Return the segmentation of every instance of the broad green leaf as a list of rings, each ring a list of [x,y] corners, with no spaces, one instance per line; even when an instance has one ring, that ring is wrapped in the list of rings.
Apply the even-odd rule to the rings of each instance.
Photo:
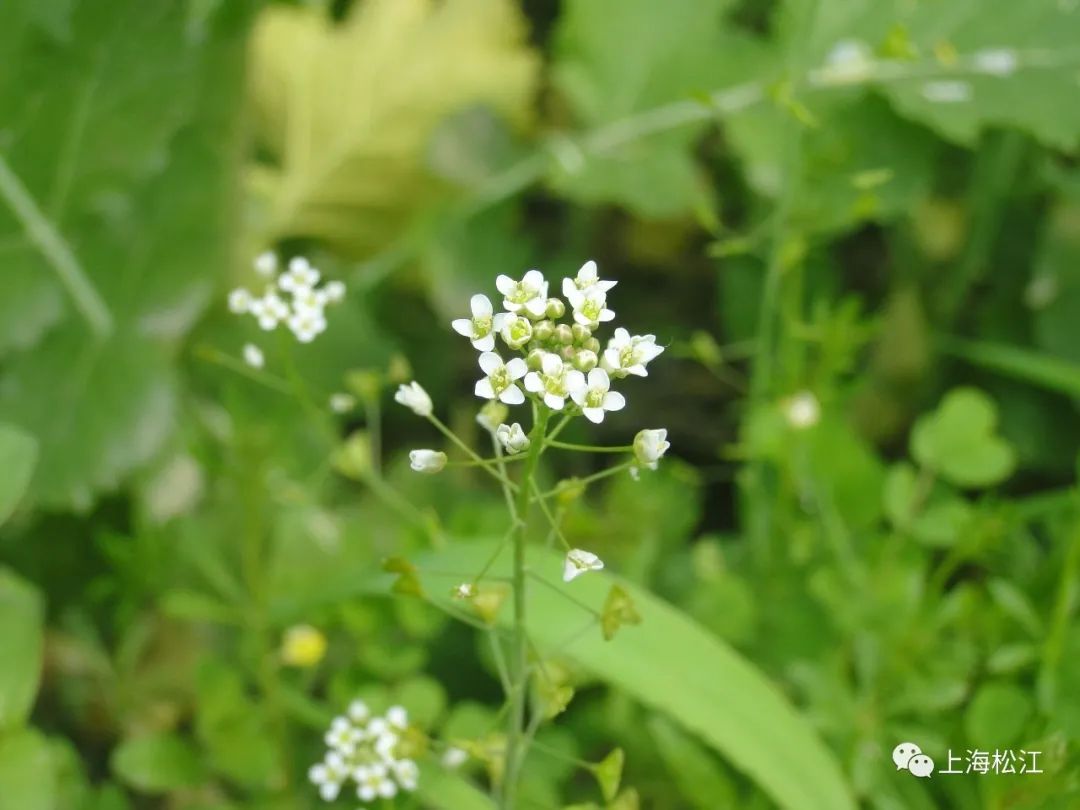
[[[0,733],[19,726],[29,715],[36,696],[42,669],[44,606],[37,590],[8,570],[0,567],[0,638],[3,644],[3,654],[0,658]]]
[[[425,807],[429,807],[435,810],[494,810],[495,804],[486,794],[462,776],[431,765],[422,769],[417,792]]]
[[[0,810],[54,810],[57,806],[55,765],[52,751],[48,741],[39,731],[26,729],[7,734],[0,734]]]
[[[715,810],[719,807],[735,807],[735,789],[719,762],[695,739],[681,730],[674,723],[659,715],[649,718],[648,728],[661,758],[681,791],[683,797],[698,810]]]
[[[238,114],[244,28],[252,5],[243,1],[208,12],[202,33],[188,27],[184,4],[149,4],[131,0],[71,0],[64,14],[5,34],[9,55],[22,69],[0,77],[0,117],[11,125],[0,155],[9,174],[0,206],[0,236],[8,245],[0,316],[17,307],[15,317],[0,317],[0,347],[22,350],[7,362],[0,392],[0,416],[36,436],[42,453],[28,496],[35,505],[87,509],[101,491],[112,490],[158,450],[173,427],[174,395],[170,365],[176,339],[188,331],[210,295],[214,278],[227,260],[230,150],[214,146],[228,140]],[[101,300],[112,334],[103,338],[101,324],[84,318],[86,294]],[[23,15],[29,0],[18,0],[12,12]],[[11,196],[10,188],[18,187],[25,200]],[[58,252],[71,258],[68,264],[56,260]]]
[[[942,340],[942,350],[973,365],[997,372],[1020,381],[1073,397],[1080,397],[1080,364],[1021,347],[986,341],[971,341],[950,337]]]
[[[911,439],[911,453],[919,463],[935,471],[951,483],[963,487],[987,487],[1001,482],[1011,474],[1015,466],[1015,450],[995,433],[997,415],[995,403],[984,393],[975,388],[958,388],[949,392],[934,412],[921,418],[913,428]]]
[[[606,572],[591,572],[568,585],[561,582],[562,558],[557,554],[534,546],[529,550],[531,571],[547,581],[547,588],[532,587],[528,594],[529,633],[541,650],[552,649],[658,712],[662,712],[721,753],[730,762],[749,776],[781,807],[802,810],[843,810],[855,806],[835,759],[809,725],[766,678],[738,654],[681,613],[643,589],[618,580]],[[433,572],[481,570],[493,547],[487,542],[458,543],[448,550],[426,555],[417,562],[432,598],[451,606],[449,591],[461,577]],[[564,589],[576,599],[599,609],[612,585],[617,583],[630,594],[642,618],[642,625],[626,628],[611,642],[604,641],[593,616],[559,593]],[[507,576],[507,554],[490,571],[495,576]],[[388,587],[389,579],[384,577],[379,588]],[[592,625],[590,633],[577,632]]]
[[[1060,201],[1049,216],[1026,291],[1025,302],[1032,311],[1033,337],[1038,347],[1057,357],[1075,364],[1080,364],[1080,344],[1076,337],[1076,325],[1080,316],[1080,202],[1073,191],[1072,198]],[[1078,389],[1080,389],[1080,365],[1076,374]]]
[[[14,510],[29,484],[38,455],[38,444],[34,437],[11,425],[0,423],[0,527],[4,523]]]
[[[964,716],[965,731],[969,742],[973,747],[1006,748],[1017,742],[1033,710],[1033,702],[1029,692],[1012,683],[1000,681],[987,683],[981,686],[968,706]]]
[[[344,254],[363,257],[384,244],[405,226],[421,205],[435,197],[445,185],[425,167],[426,144],[444,117],[469,107],[487,105],[519,127],[525,123],[536,77],[537,57],[525,44],[524,23],[515,5],[507,0],[451,0],[437,4],[424,0],[373,0],[355,6],[345,21],[336,24],[317,9],[274,6],[264,12],[255,31],[251,80],[259,135],[277,164],[264,170],[262,180],[269,193],[267,237],[306,236],[326,242]]]
[[[182,788],[196,787],[207,779],[208,771],[198,751],[190,742],[175,734],[164,732],[126,739],[113,751],[110,763],[113,773],[126,784],[139,791],[149,793],[160,793]]]
[[[696,103],[694,97],[732,85],[764,64],[764,48],[747,38],[738,37],[725,28],[721,16],[728,3],[723,0],[675,0],[666,4],[662,14],[651,0],[573,0],[565,4],[556,33],[554,81],[574,113],[581,129],[595,129],[672,102]],[[647,138],[635,138],[585,154],[573,143],[555,151],[560,169],[552,180],[558,189],[583,203],[620,203],[642,217],[661,218],[685,215],[706,204],[706,184],[692,153],[695,142],[709,123],[705,120],[695,124],[676,127]]]

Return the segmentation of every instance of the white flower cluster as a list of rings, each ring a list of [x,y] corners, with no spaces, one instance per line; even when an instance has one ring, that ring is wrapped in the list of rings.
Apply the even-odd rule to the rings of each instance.
[[[335,717],[324,737],[328,750],[323,761],[309,769],[309,780],[319,788],[320,797],[328,802],[334,801],[350,780],[355,783],[357,797],[363,802],[393,798],[400,790],[411,791],[416,790],[420,771],[414,760],[399,756],[401,736],[408,726],[407,711],[401,706],[393,706],[382,716],[373,715],[363,701],[357,700],[351,704],[346,715]]]
[[[474,295],[470,301],[472,317],[452,321],[453,330],[468,338],[480,353],[479,364],[484,375],[475,385],[476,396],[512,405],[524,403],[527,392],[555,411],[576,410],[595,423],[602,422],[606,412],[621,410],[627,404],[623,395],[610,389],[612,381],[630,376],[647,376],[646,365],[663,351],[652,335],[632,336],[625,328],[617,328],[604,347],[592,333],[602,324],[613,320],[616,314],[607,306],[607,293],[617,282],[598,279],[596,262],[587,261],[573,278],[563,278],[562,291],[565,301],[548,295],[550,285],[539,270],[529,270],[519,282],[501,274],[496,281],[505,312],[495,313],[491,301],[482,294]],[[499,438],[509,452],[521,452],[521,438],[508,432]],[[496,350],[496,336],[511,353],[521,355],[505,360]],[[569,322],[559,323],[568,313],[569,302]]]
[[[303,343],[311,342],[327,328],[325,313],[326,307],[343,301],[346,292],[344,283],[335,279],[320,286],[321,274],[306,258],[296,257],[290,260],[286,270],[279,272],[278,260],[274,252],[260,254],[254,263],[255,272],[267,282],[262,294],[257,296],[246,288],[241,287],[233,290],[228,297],[228,307],[235,314],[251,314],[263,330],[270,331],[283,324]]]

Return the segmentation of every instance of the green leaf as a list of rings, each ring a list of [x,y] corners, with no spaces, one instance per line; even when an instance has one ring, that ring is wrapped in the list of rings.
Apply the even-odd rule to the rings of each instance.
[[[986,341],[971,341],[951,337],[942,340],[941,346],[944,351],[973,365],[1003,374],[1014,379],[1073,397],[1080,397],[1080,364],[1059,359],[1046,354],[1016,346]]]
[[[114,750],[111,759],[111,768],[118,778],[134,789],[148,793],[160,793],[178,789],[195,787],[207,780],[208,772],[199,753],[189,741],[175,734],[163,732],[126,739]]]
[[[44,609],[42,599],[35,588],[6,569],[0,567],[0,637],[3,641],[3,654],[0,658],[0,732],[21,725],[29,715],[37,692],[42,670]]]
[[[780,807],[802,810],[844,810],[855,806],[837,763],[807,721],[800,716],[771,682],[738,654],[674,608],[643,589],[621,581],[606,572],[591,572],[568,585],[561,582],[562,556],[534,546],[529,551],[532,573],[547,580],[549,587],[528,589],[529,635],[541,649],[558,649],[560,654],[649,707],[667,715],[715,749],[757,783]],[[434,572],[480,570],[492,552],[492,543],[473,541],[416,560],[428,592],[447,607],[451,605],[450,590],[459,577]],[[619,584],[633,598],[643,624],[607,643],[596,633],[573,633],[595,622],[595,618],[559,592],[566,590],[583,603],[599,608],[613,584]],[[493,576],[507,576],[509,561],[501,558],[490,571]],[[377,586],[384,594],[389,587],[388,576]]]
[[[38,444],[34,437],[13,426],[0,423],[0,527],[9,518],[28,487],[38,454]]]
[[[54,810],[57,806],[55,764],[48,740],[36,730],[28,729],[0,736],[0,810]]]
[[[935,412],[919,419],[913,429],[911,437],[911,453],[919,463],[936,472],[949,482],[962,487],[987,487],[999,483],[1009,477],[1015,466],[1015,450],[995,433],[997,415],[995,403],[984,393],[974,388],[957,388],[948,393]]]
[[[612,801],[618,792],[622,777],[625,755],[621,748],[615,748],[603,760],[593,766],[593,772],[600,786],[603,797],[607,801]]]
[[[583,128],[597,128],[668,103],[682,101],[692,106],[697,95],[729,86],[765,62],[760,44],[725,31],[721,14],[728,3],[717,0],[673,0],[659,15],[652,0],[572,0],[564,5],[556,33],[554,81]],[[699,123],[674,128],[648,138],[634,138],[584,155],[574,143],[554,148],[561,170],[553,179],[557,188],[582,203],[620,203],[642,217],[665,218],[687,214],[706,203],[706,185],[692,153],[695,142],[708,125],[707,117]]]
[[[446,187],[425,166],[426,145],[445,116],[479,104],[487,105],[520,127],[527,117],[538,65],[537,57],[525,44],[525,26],[515,4],[505,0],[452,0],[436,4],[420,0],[377,0],[355,5],[346,20],[337,25],[320,9],[277,6],[267,9],[261,17],[253,42],[252,82],[259,135],[277,163],[265,171],[264,183],[270,194],[269,237],[306,236],[326,242],[345,255],[364,257],[399,233],[418,209]]]
[[[662,716],[656,715],[649,719],[648,728],[661,758],[681,791],[683,798],[699,810],[715,810],[719,807],[736,807],[735,789],[719,762],[693,738]]]
[[[1033,710],[1033,702],[1028,693],[1011,682],[1002,681],[984,684],[979,688],[965,712],[964,723],[967,739],[972,746],[991,749],[1009,747],[1019,739]]]
[[[236,3],[209,13],[201,36],[188,29],[184,4],[147,4],[136,0],[72,1],[61,25],[27,26],[6,33],[9,56],[20,64],[22,76],[0,76],[0,118],[12,124],[1,154],[6,170],[0,207],[0,236],[8,240],[0,316],[17,307],[15,317],[0,317],[0,350],[21,349],[7,364],[0,392],[0,415],[36,436],[42,454],[28,496],[38,506],[87,509],[100,492],[113,489],[158,450],[173,427],[174,401],[170,366],[176,340],[191,328],[228,256],[225,248],[232,221],[225,213],[231,206],[228,141],[239,112],[244,27],[252,4]],[[91,317],[86,298],[101,298],[107,319]],[[25,15],[29,0],[17,0],[14,13]],[[56,42],[57,30],[71,34]]]
[[[428,767],[422,769],[422,777],[419,781],[417,793],[426,806],[438,810],[494,810],[495,804],[486,794],[462,776],[437,767]]]

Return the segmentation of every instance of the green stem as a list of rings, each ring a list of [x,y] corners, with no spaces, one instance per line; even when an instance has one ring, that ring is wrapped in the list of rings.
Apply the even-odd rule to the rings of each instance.
[[[530,446],[517,493],[513,542],[513,573],[514,611],[510,663],[512,690],[509,696],[510,713],[508,723],[505,768],[499,806],[503,810],[512,810],[516,805],[517,784],[525,754],[527,728],[525,724],[528,669],[527,665],[528,647],[526,624],[526,552],[528,513],[533,478],[543,449],[550,411],[544,404],[534,405],[534,421],[530,436]]]
[[[1080,524],[1074,525],[1069,535],[1069,545],[1066,551],[1052,617],[1043,652],[1039,686],[1045,700],[1049,700],[1055,697],[1058,686],[1056,672],[1062,656],[1069,627],[1070,615],[1075,608],[1080,592]]]
[[[624,453],[633,451],[633,445],[615,446],[606,446],[586,445],[554,441],[549,439],[546,446],[562,449],[583,452],[612,453]]]
[[[504,486],[509,487],[513,492],[518,488],[503,474],[499,470],[496,465],[482,458],[474,451],[440,420],[433,413],[426,417],[441,433],[460,449],[478,466]]]

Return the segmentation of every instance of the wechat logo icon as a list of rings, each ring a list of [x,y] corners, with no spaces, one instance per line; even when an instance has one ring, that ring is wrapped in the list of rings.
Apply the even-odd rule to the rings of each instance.
[[[919,746],[911,742],[903,742],[896,746],[892,753],[892,758],[898,770],[907,770],[916,777],[923,778],[930,777],[935,767],[933,759],[927,755],[923,754]]]

